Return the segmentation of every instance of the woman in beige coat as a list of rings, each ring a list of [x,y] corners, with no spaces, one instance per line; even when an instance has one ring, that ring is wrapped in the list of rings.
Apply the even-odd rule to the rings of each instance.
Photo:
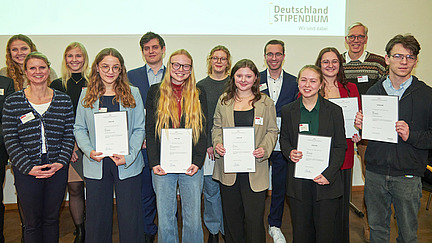
[[[233,74],[231,78],[226,91],[219,100],[215,112],[212,133],[213,143],[217,152],[213,178],[221,182],[220,187],[224,219],[226,242],[265,242],[265,230],[263,221],[265,201],[265,193],[269,185],[269,174],[268,159],[276,143],[278,132],[274,102],[266,95],[259,91],[259,73],[255,65],[251,60],[243,59],[236,63],[231,72]],[[252,153],[255,158],[255,172],[229,173],[224,173],[224,157],[226,150],[223,145],[223,136],[222,131],[224,127],[254,127],[255,133],[255,149]]]

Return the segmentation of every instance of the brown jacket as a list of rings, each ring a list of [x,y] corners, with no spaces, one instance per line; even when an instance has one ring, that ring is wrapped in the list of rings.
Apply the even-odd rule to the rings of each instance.
[[[256,169],[254,173],[249,173],[249,177],[251,188],[254,192],[259,192],[268,189],[269,185],[269,170],[268,159],[272,152],[276,142],[279,131],[277,127],[275,106],[273,101],[266,95],[262,93],[261,99],[255,103],[254,116],[255,118],[259,117],[263,119],[263,125],[256,124],[254,120],[253,126],[255,129],[255,142],[256,148],[261,147],[264,149],[265,153],[263,157],[255,160],[255,167]],[[221,102],[222,95],[217,104],[214,116],[214,124],[212,130],[213,145],[215,146],[220,143],[223,144],[223,138],[222,129],[225,127],[235,127],[234,118],[234,102],[230,102],[222,105]],[[225,185],[230,186],[234,184],[236,180],[236,173],[224,173],[224,158],[220,156],[215,151],[216,161],[213,174],[213,178]]]

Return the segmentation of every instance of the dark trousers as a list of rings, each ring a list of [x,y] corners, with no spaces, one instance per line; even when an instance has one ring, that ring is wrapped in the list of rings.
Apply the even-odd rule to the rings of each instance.
[[[67,183],[68,167],[64,167],[56,172],[52,177],[44,179],[38,179],[33,176],[21,174],[15,167],[13,168],[14,174],[16,190],[26,219],[24,237],[26,243],[36,243],[44,242],[51,243],[59,241],[59,211],[64,198]]]
[[[3,233],[4,227],[4,217],[5,207],[3,201],[4,196],[3,193],[3,186],[5,178],[5,167],[7,164],[9,156],[8,156],[4,143],[1,143],[0,146],[0,186],[1,184],[0,193],[0,243],[4,243],[5,241]]]
[[[326,243],[333,242],[334,226],[335,217],[336,213],[339,209],[339,204],[340,198],[334,199],[329,199],[317,201],[316,183],[311,180],[304,179],[302,182],[302,194],[300,199],[289,197],[293,230],[293,243]]]
[[[115,186],[116,203],[118,219],[119,237],[121,243],[126,243],[143,242],[143,235],[142,231],[143,225],[141,205],[141,174],[123,180],[119,180],[118,169],[114,162],[109,158],[105,158],[100,162],[104,164],[102,178],[101,180],[86,178],[86,242],[104,242],[108,243],[112,242],[113,199],[113,191]]]
[[[145,234],[151,235],[155,235],[157,232],[157,227],[155,223],[154,223],[157,211],[156,206],[156,196],[153,188],[151,170],[153,169],[149,167],[147,153],[146,149],[141,150],[144,160],[145,166],[143,170],[142,177],[142,190],[141,196],[142,208],[143,212],[144,226],[143,230]]]
[[[253,192],[250,186],[248,173],[238,173],[235,184],[232,186],[226,186],[221,183],[220,188],[223,212],[225,236],[226,243],[239,243],[243,242],[254,243],[265,243],[266,239],[264,223],[265,194],[265,190],[261,192]]]
[[[268,216],[268,222],[270,226],[275,226],[279,228],[281,227],[286,191],[287,171],[288,163],[281,152],[276,151],[271,154],[270,160],[272,164],[272,192],[271,199],[270,212]]]
[[[337,210],[335,222],[334,243],[350,243],[349,232],[349,219],[350,201],[351,185],[351,181],[352,169],[346,169],[341,171],[343,186],[343,193],[342,197],[340,201],[340,210]]]

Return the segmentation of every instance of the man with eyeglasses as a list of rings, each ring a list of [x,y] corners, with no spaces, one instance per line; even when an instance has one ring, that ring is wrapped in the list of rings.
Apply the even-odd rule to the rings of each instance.
[[[348,47],[348,51],[343,53],[342,56],[344,61],[343,65],[345,74],[347,81],[351,82],[356,84],[360,94],[366,94],[367,90],[378,81],[386,75],[386,65],[384,57],[364,50],[368,40],[368,28],[360,22],[356,22],[349,26],[347,30],[348,32],[345,38],[345,42]],[[367,140],[361,140],[357,145],[358,152],[360,156],[362,167],[361,165],[363,177],[365,174],[365,164],[364,155],[367,145]],[[364,220],[364,236],[366,241],[369,242],[369,226],[367,222],[367,209],[365,205],[363,205],[363,211],[365,215]]]
[[[224,236],[223,216],[221,199],[219,187],[219,183],[212,179],[213,170],[215,158],[214,155],[211,132],[213,125],[213,118],[216,106],[220,96],[223,92],[230,78],[231,62],[231,54],[227,47],[220,45],[216,45],[210,52],[207,58],[207,72],[208,76],[197,83],[198,88],[205,91],[207,99],[207,107],[208,111],[207,115],[210,119],[207,122],[207,156],[203,167],[204,175],[204,180],[203,191],[204,197],[203,204],[204,206],[203,221],[209,232],[208,243],[215,243],[219,242],[219,232]]]
[[[142,36],[139,43],[146,63],[144,66],[128,71],[127,75],[131,84],[139,88],[144,105],[145,105],[148,89],[153,84],[159,83],[164,77],[166,68],[162,63],[166,48],[163,38],[157,34],[152,32],[148,32]],[[145,139],[141,149],[145,164],[142,175],[142,202],[144,225],[145,242],[154,242],[155,236],[157,232],[157,227],[154,222],[156,215],[156,199],[152,183],[151,172],[151,168],[149,167],[146,146],[146,141]]]
[[[275,103],[277,115],[278,126],[280,130],[280,118],[282,106],[292,102],[297,99],[298,91],[298,86],[296,81],[296,77],[284,71],[282,67],[285,57],[285,51],[284,42],[280,40],[271,40],[264,46],[264,57],[268,68],[260,73],[260,91],[270,96]],[[269,159],[272,165],[272,190],[270,212],[268,217],[269,227],[269,233],[275,243],[284,243],[286,242],[285,238],[280,229],[281,227],[286,190],[287,165],[288,163],[280,150],[279,140],[278,140],[275,148]]]
[[[420,49],[420,45],[413,35],[397,35],[387,43],[385,60],[389,68],[389,75],[383,80],[378,82],[368,90],[367,94],[376,95],[391,95],[399,97],[398,110],[399,121],[395,123],[395,130],[398,135],[397,143],[378,142],[370,140],[366,152],[365,198],[369,216],[368,219],[371,231],[370,236],[371,242],[390,242],[390,222],[392,214],[391,204],[393,203],[399,234],[396,242],[418,242],[417,235],[418,221],[417,217],[420,206],[420,200],[422,192],[421,178],[425,172],[428,159],[428,152],[432,147],[432,88],[411,74],[417,63],[417,59]],[[358,111],[355,123],[358,128],[362,127],[363,117],[362,113]]]

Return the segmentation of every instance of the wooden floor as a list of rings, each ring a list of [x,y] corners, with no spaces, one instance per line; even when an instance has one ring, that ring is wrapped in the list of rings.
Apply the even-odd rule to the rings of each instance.
[[[419,242],[432,242],[432,207],[429,212],[425,210],[427,199],[430,193],[423,191],[423,197],[421,201],[421,208],[419,214],[419,228],[418,232]],[[21,232],[18,211],[13,209],[11,210],[7,210],[5,214],[5,224],[4,233],[6,242],[15,243],[20,242]],[[74,227],[67,207],[63,207],[61,212],[60,225],[60,242],[68,243],[73,242],[74,237],[73,234]],[[350,213],[350,238],[352,243],[363,242],[363,226],[362,219],[358,217],[352,210]],[[288,206],[286,204],[283,221],[282,231],[287,239],[287,243],[292,241],[292,233]],[[353,200],[354,204],[361,208],[361,203],[363,195],[363,191],[353,192]],[[391,226],[391,242],[396,242],[397,232],[396,222],[392,219]],[[118,230],[115,215],[113,233],[114,242],[118,242]],[[268,214],[270,202],[270,198],[267,196],[266,203],[266,215]],[[206,240],[208,236],[208,231],[204,228],[204,236]],[[271,238],[267,233],[267,242],[272,242]],[[265,222],[267,226],[267,217],[265,217]]]

